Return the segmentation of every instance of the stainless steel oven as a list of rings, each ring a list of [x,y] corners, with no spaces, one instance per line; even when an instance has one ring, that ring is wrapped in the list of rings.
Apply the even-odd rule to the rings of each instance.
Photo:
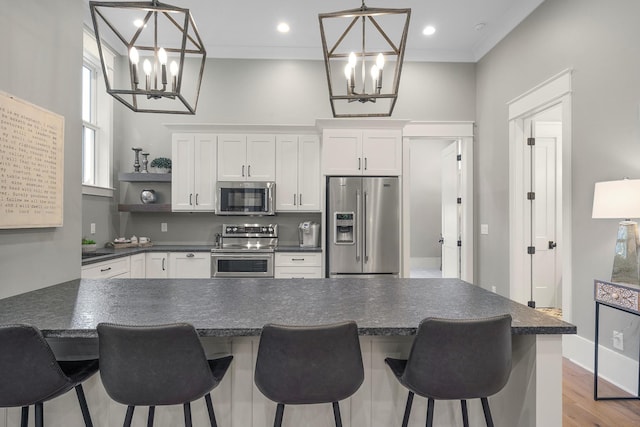
[[[274,253],[278,238],[278,226],[273,224],[262,225],[258,224],[223,224],[218,246],[212,250],[211,277],[220,277],[252,278],[253,277],[270,278],[274,277]]]

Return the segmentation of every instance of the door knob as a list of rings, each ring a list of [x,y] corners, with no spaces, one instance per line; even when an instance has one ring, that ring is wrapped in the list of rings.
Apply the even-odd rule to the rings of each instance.
[[[557,246],[556,242],[550,241],[548,243],[548,249],[553,249]]]

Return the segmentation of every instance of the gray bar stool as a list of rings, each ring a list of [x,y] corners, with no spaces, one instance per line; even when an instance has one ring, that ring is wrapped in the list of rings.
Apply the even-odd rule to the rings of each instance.
[[[285,405],[332,403],[336,427],[342,427],[339,405],[339,401],[348,398],[357,391],[365,378],[357,326],[354,321],[317,326],[289,326],[268,324],[264,326],[261,334],[256,363],[254,380],[257,387],[267,398],[278,403],[273,427],[281,427]]]
[[[184,410],[185,426],[192,427],[190,402],[205,396],[211,427],[217,427],[210,393],[222,380],[234,356],[229,356],[208,361],[193,325],[184,323],[148,326],[130,326],[102,323],[97,326],[99,339],[100,373],[103,384],[109,396],[117,402],[128,406],[123,426],[130,427],[135,406],[149,406],[147,426],[152,427],[154,419],[155,406],[183,404]]]
[[[40,331],[33,326],[21,324],[0,326],[0,386],[0,407],[22,407],[21,420],[21,426],[26,427],[28,423],[28,406],[35,405],[35,427],[42,427],[44,422],[43,406],[45,402],[61,395],[75,388],[86,427],[93,426],[81,383],[98,371],[98,359],[75,361],[57,361],[49,345]]]
[[[409,390],[402,426],[406,427],[408,424],[414,393],[428,399],[426,427],[431,427],[433,422],[434,400],[460,400],[464,427],[469,427],[466,399],[480,398],[487,426],[493,427],[493,423],[487,397],[499,392],[506,384],[510,376],[512,359],[511,335],[511,316],[507,314],[489,318],[470,320],[460,320],[428,318],[421,322],[407,360],[389,358],[385,360],[400,383]]]

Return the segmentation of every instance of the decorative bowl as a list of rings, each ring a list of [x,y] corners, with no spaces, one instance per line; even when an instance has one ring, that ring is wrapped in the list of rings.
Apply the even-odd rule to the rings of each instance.
[[[157,201],[157,197],[154,189],[144,189],[141,191],[140,198],[143,204],[151,204],[156,202]]]

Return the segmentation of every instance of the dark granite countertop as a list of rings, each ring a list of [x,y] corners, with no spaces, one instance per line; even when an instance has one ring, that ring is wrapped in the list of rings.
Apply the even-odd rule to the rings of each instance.
[[[82,265],[84,266],[96,263],[115,259],[140,253],[153,252],[210,252],[217,245],[156,245],[148,247],[128,248],[117,249],[109,248],[102,248],[98,249],[88,257],[83,256]],[[301,248],[298,246],[278,246],[275,252],[322,252],[322,248]]]
[[[96,324],[103,322],[130,324],[158,324],[176,322],[191,322],[202,336],[258,336],[264,323],[275,323],[301,325],[330,323],[345,320],[356,320],[361,335],[401,336],[415,334],[419,321],[426,317],[475,318],[511,313],[513,319],[512,330],[514,334],[575,334],[577,327],[458,279],[395,279],[391,278],[341,279],[109,279],[101,280],[79,279],[0,300],[0,324],[15,323],[28,323],[40,328],[48,338],[96,338]]]

